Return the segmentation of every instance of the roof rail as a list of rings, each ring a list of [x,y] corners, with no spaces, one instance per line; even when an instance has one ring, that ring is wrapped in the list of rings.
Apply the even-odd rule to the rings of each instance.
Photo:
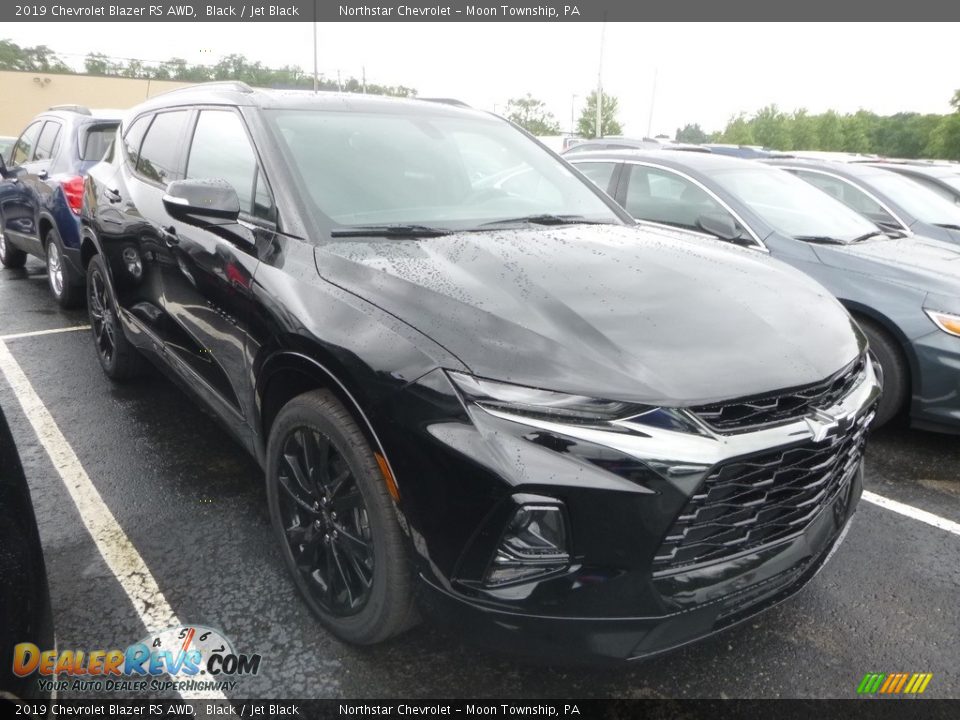
[[[85,115],[92,115],[90,109],[85,106],[74,104],[60,104],[49,107],[47,111],[67,111]]]
[[[429,98],[419,97],[414,99],[430,102],[444,104],[467,108],[471,107],[466,103],[457,99],[451,98]]]
[[[230,90],[246,94],[254,93],[253,88],[243,81],[232,81],[214,81],[194,84],[160,93],[154,97],[176,93],[213,89],[219,89]]]

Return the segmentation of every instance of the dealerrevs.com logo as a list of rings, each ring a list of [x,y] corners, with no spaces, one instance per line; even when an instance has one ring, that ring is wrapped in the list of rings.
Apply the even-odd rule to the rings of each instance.
[[[42,650],[32,643],[21,643],[14,647],[13,672],[22,678],[37,673],[42,690],[85,692],[148,691],[229,691],[236,687],[238,677],[258,674],[260,668],[261,654],[237,654],[231,641],[219,631],[205,626],[191,625],[174,627],[146,637],[124,649],[74,650]]]

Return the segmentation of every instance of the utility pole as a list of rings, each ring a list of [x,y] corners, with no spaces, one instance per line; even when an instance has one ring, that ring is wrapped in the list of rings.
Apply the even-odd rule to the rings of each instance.
[[[314,93],[318,93],[318,65],[317,36],[317,22],[314,20],[313,27],[313,89]]]
[[[606,24],[605,15],[601,30],[600,47],[600,53],[598,67],[598,72],[596,100],[596,118],[595,135],[598,139],[603,137],[602,126],[602,104],[603,100],[602,77],[603,56]]]
[[[362,93],[366,95],[366,85],[365,66],[362,66]]]
[[[576,126],[575,119],[575,105],[578,94],[571,94],[571,101],[570,120],[571,118],[570,131],[571,135],[575,133]]]
[[[338,68],[337,73],[338,92],[342,92],[341,72]]]
[[[658,69],[655,65],[654,72],[652,90],[651,95],[649,116],[648,120],[647,137],[652,137],[652,125],[654,114],[657,84]]]

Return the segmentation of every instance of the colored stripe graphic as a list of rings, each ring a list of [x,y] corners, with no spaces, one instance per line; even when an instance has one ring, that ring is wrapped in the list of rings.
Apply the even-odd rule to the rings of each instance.
[[[932,673],[866,673],[855,691],[859,694],[922,694],[932,679]]]

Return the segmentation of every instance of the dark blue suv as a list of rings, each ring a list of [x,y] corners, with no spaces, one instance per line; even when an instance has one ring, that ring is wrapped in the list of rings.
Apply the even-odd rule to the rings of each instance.
[[[6,160],[0,162],[0,262],[5,268],[21,268],[29,253],[46,262],[51,293],[61,306],[70,307],[83,301],[85,276],[80,258],[79,213],[82,204],[84,177],[88,169],[101,160],[113,140],[120,118],[120,111],[95,111],[79,106],[56,106],[36,117],[20,135]]]

